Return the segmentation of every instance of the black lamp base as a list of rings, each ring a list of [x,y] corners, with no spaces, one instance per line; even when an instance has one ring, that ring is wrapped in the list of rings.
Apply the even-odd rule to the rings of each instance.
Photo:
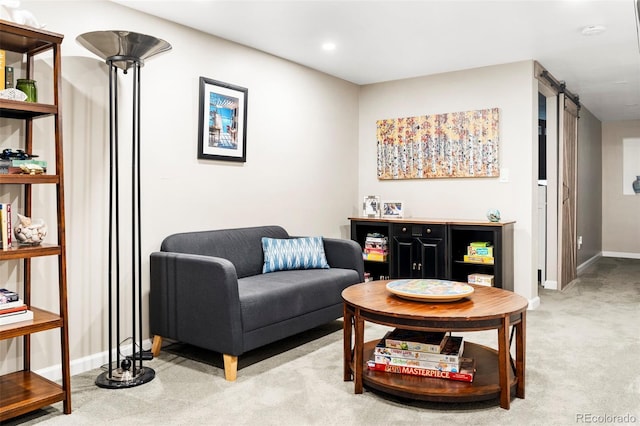
[[[144,384],[151,381],[155,376],[155,372],[153,369],[146,367],[136,369],[137,375],[134,377],[131,370],[124,370],[121,368],[114,369],[110,378],[109,376],[109,372],[105,371],[98,376],[95,382],[98,387],[112,389],[116,389],[133,387]]]

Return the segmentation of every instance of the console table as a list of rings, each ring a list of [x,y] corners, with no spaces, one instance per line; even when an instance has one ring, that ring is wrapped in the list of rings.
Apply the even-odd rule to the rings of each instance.
[[[494,279],[493,286],[513,291],[513,265],[514,221],[493,222],[455,219],[413,218],[383,218],[351,217],[351,239],[359,243],[364,249],[367,236],[372,232],[388,238],[388,258],[384,261],[375,261],[365,260],[365,270],[374,279],[405,278],[431,278],[466,282],[469,274],[476,273],[492,275]],[[493,249],[494,263],[476,263],[464,261],[464,256],[467,252],[467,246],[473,241],[482,241],[489,242]]]
[[[387,280],[359,284],[349,287],[342,292],[344,304],[344,381],[354,381],[355,394],[363,393],[363,385],[401,397],[440,402],[465,402],[499,398],[501,407],[509,410],[512,390],[518,398],[525,398],[525,323],[528,301],[523,297],[512,292],[492,287],[473,285],[475,293],[458,301],[450,302],[427,302],[407,300],[391,294],[386,288]],[[472,383],[367,370],[366,364],[379,340],[364,342],[364,321],[405,329],[454,332],[496,329],[498,333],[498,350],[465,341],[464,355],[475,358],[477,370]],[[515,342],[515,360],[511,357],[509,327],[513,327]]]

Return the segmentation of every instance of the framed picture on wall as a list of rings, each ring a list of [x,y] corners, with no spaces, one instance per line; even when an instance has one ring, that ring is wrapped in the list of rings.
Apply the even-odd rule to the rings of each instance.
[[[246,138],[248,89],[208,78],[200,77],[199,100],[199,115],[198,158],[201,159],[246,162]]]
[[[382,217],[389,218],[403,218],[403,201],[384,201],[382,205]]]
[[[369,217],[380,217],[381,207],[380,196],[369,195],[364,198],[363,207],[363,215]]]

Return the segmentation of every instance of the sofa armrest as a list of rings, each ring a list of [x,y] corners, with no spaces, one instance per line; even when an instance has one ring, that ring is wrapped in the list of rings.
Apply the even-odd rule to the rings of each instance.
[[[335,268],[352,269],[357,271],[361,282],[364,282],[364,263],[362,255],[362,247],[356,242],[351,240],[331,238],[323,238],[325,254],[330,267]]]
[[[150,333],[230,355],[239,355],[243,352],[242,325],[236,270],[231,262],[223,258],[171,252],[155,252],[150,255],[150,295],[149,299]]]

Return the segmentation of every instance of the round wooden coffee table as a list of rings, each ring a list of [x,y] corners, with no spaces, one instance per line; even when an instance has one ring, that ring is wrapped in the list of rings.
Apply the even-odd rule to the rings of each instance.
[[[527,301],[523,296],[498,288],[474,285],[474,293],[460,300],[449,302],[425,302],[405,299],[392,294],[386,288],[387,281],[374,281],[353,285],[342,292],[344,303],[344,381],[354,380],[355,394],[363,393],[363,385],[401,397],[440,402],[461,402],[485,400],[499,397],[501,408],[509,409],[512,390],[519,399],[525,397],[525,332]],[[498,350],[465,341],[464,356],[475,358],[477,371],[472,383],[368,370],[366,364],[379,340],[364,343],[364,321],[398,328],[428,331],[463,332],[496,329],[498,333]],[[511,357],[510,348],[512,338],[515,338],[515,360]],[[512,336],[508,336],[510,327],[513,327]]]

